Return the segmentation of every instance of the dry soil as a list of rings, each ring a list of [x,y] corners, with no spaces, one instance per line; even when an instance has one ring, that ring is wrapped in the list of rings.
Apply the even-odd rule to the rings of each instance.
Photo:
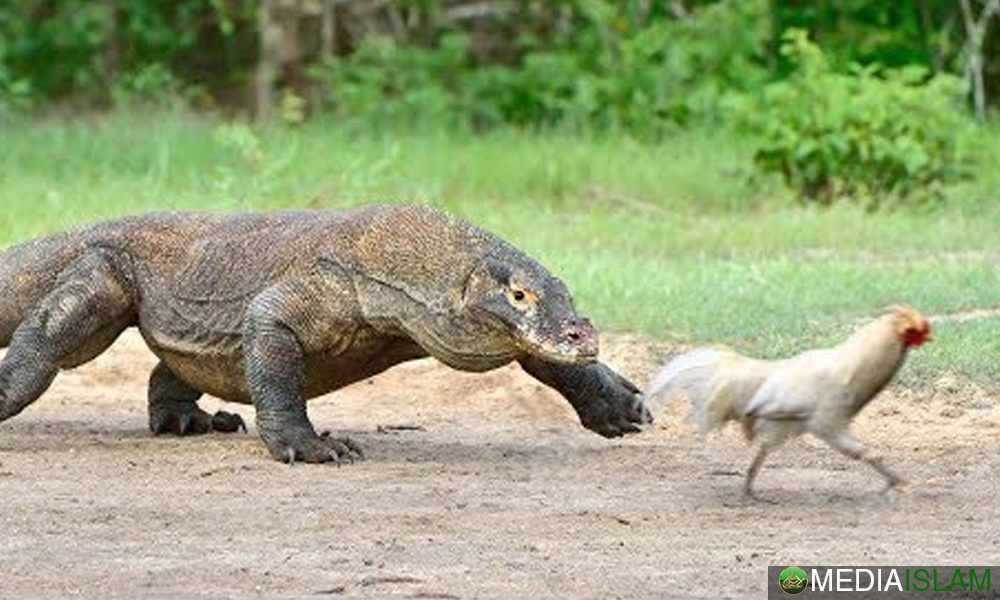
[[[922,390],[890,389],[861,415],[854,428],[910,481],[902,492],[883,496],[879,477],[863,464],[852,463],[818,442],[803,438],[775,454],[758,478],[758,492],[778,504],[741,502],[738,491],[750,454],[734,427],[701,443],[684,419],[685,407],[672,407],[654,428],[626,439],[606,440],[581,428],[565,401],[514,366],[485,374],[462,374],[430,361],[413,362],[309,404],[315,426],[351,436],[366,448],[367,460],[350,465],[286,465],[271,460],[254,432],[251,407],[224,405],[246,417],[251,432],[182,438],[151,435],[146,428],[145,381],[155,361],[137,336],[129,333],[97,361],[60,376],[49,392],[22,414],[0,425],[0,596],[48,598],[466,597],[765,597],[766,565],[813,564],[996,564],[1000,553],[1000,512],[997,499],[1000,446],[1000,406],[995,396],[945,376]],[[605,336],[603,358],[643,385],[671,349],[631,336]],[[213,412],[224,404],[208,398],[201,403]]]

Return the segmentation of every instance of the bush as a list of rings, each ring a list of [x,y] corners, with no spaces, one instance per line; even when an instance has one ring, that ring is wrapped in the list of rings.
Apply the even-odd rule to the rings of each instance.
[[[367,37],[355,52],[311,71],[313,78],[326,86],[325,104],[343,118],[380,122],[447,122],[481,128],[504,124],[534,127],[573,127],[623,131],[642,137],[659,137],[672,126],[694,119],[707,120],[719,117],[729,95],[759,86],[764,81],[766,32],[746,23],[762,23],[766,8],[765,0],[723,0],[700,8],[680,20],[652,9],[640,20],[629,7],[634,3],[617,3],[604,0],[565,0],[547,8],[558,11],[564,26],[553,31],[522,33],[512,45],[517,53],[509,62],[488,62],[471,50],[469,35],[454,32],[441,34],[428,46],[401,45],[385,37]]]
[[[820,48],[809,41],[804,31],[792,30],[785,35],[782,54],[797,65],[797,70],[786,80],[765,87],[762,102],[754,103],[748,120],[764,138],[754,157],[761,171],[780,173],[804,202],[830,203],[844,197],[860,198],[874,208],[888,197],[910,202],[939,199],[942,185],[963,176],[962,141],[971,130],[971,123],[963,107],[964,87],[959,79],[943,73],[930,77],[923,68],[913,67],[891,70],[855,67],[848,73],[835,73]]]
[[[243,48],[249,45],[235,33],[240,32],[256,47],[256,3],[213,0],[190,0],[186,2],[169,2],[162,0],[138,0],[126,2],[94,2],[87,0],[19,0],[0,3],[0,105],[24,105],[66,101],[83,106],[106,106],[123,102],[162,100],[163,94],[184,91],[199,83],[211,82],[221,88],[232,79],[246,74],[233,63],[252,55]]]
[[[725,116],[730,98],[763,85],[766,78],[765,53],[767,30],[759,25],[766,23],[766,4],[758,0],[725,0],[705,7],[681,21],[659,21],[622,39],[619,62],[607,73],[610,92],[601,102],[611,114],[609,119],[630,129],[652,127],[659,123],[684,123],[688,121],[716,121]]]
[[[391,38],[382,36],[368,36],[353,54],[345,58],[336,58],[312,71],[311,76],[327,85],[325,104],[343,118],[387,125],[416,125],[422,123],[440,124],[453,120],[461,97],[458,88],[458,79],[468,62],[468,40],[463,34],[451,34],[443,37],[438,47],[401,46]]]

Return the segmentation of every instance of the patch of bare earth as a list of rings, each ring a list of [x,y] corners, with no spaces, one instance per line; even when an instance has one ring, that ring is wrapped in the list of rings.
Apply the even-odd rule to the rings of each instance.
[[[514,367],[478,375],[455,372],[428,360],[408,364],[309,404],[315,425],[354,437],[367,449],[367,461],[341,467],[280,464],[270,459],[255,433],[250,407],[225,405],[246,417],[251,434],[214,434],[192,438],[154,437],[146,429],[145,382],[154,362],[136,335],[128,334],[96,362],[60,376],[44,398],[0,426],[0,596],[40,598],[233,597],[764,597],[767,564],[984,564],[999,555],[1000,410],[996,396],[945,377],[926,390],[890,390],[859,417],[855,429],[911,482],[902,494],[880,495],[882,481],[872,471],[811,440],[797,441],[772,456],[758,480],[758,492],[780,504],[742,504],[738,490],[751,455],[733,427],[701,444],[684,418],[686,407],[673,406],[654,428],[623,440],[605,440],[581,428],[564,400]],[[604,358],[643,385],[670,349],[630,336],[605,336]],[[212,412],[223,404],[207,398],[202,404]]]

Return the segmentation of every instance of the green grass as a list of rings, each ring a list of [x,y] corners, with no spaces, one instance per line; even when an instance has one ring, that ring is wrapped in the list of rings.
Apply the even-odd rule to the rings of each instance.
[[[332,122],[315,121],[300,129],[255,130],[244,125],[165,112],[81,118],[72,122],[16,120],[0,123],[0,247],[51,231],[112,216],[145,211],[192,209],[225,210],[345,207],[371,201],[426,201],[460,214],[509,239],[539,259],[570,284],[580,308],[605,329],[635,331],[683,343],[720,342],[763,356],[785,355],[812,345],[832,343],[888,304],[906,301],[933,315],[1000,306],[1000,236],[996,235],[1000,171],[990,170],[950,190],[945,209],[871,214],[849,205],[827,210],[801,209],[775,180],[751,176],[749,143],[722,132],[688,131],[655,146],[621,138],[505,131],[482,136],[434,131],[391,134],[348,131]],[[937,342],[914,356],[909,372],[926,376],[950,369],[986,381],[998,381],[997,319],[941,324]],[[982,153],[1000,159],[1000,144],[984,137]]]

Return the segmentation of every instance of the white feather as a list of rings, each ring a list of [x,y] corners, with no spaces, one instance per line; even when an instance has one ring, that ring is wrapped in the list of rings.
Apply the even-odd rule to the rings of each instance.
[[[678,396],[687,397],[693,401],[706,397],[719,361],[722,355],[731,351],[719,348],[699,348],[677,356],[668,362],[657,374],[650,383],[646,391],[647,405],[655,420]]]
[[[692,416],[702,436],[732,419],[740,419],[743,407],[763,381],[770,369],[770,363],[745,357],[729,349],[708,347],[696,349],[680,355],[672,360],[655,376],[646,393],[647,403],[655,419],[676,397],[686,397],[692,404],[693,409]]]

